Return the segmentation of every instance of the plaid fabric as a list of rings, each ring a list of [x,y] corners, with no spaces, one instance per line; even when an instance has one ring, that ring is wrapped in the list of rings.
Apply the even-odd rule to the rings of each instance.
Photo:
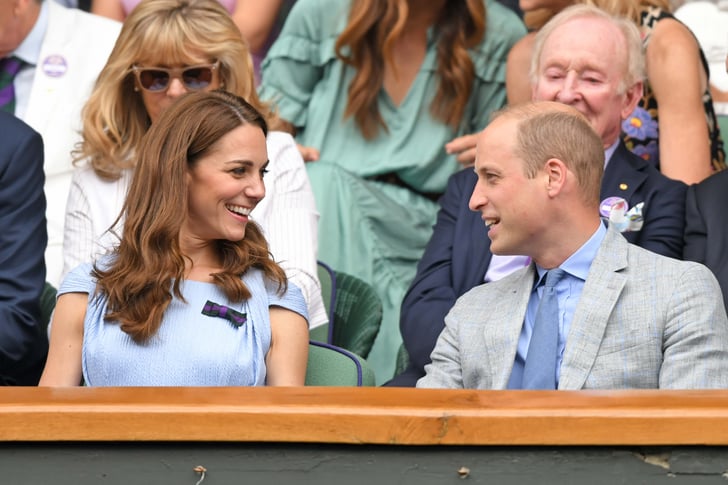
[[[13,80],[22,67],[23,61],[18,58],[13,56],[0,60],[0,110],[14,114],[15,108],[15,92],[13,84]]]

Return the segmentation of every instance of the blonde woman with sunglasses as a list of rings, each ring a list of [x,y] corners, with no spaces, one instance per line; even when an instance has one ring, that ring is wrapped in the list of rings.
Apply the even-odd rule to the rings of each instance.
[[[258,99],[255,89],[252,63],[246,43],[225,9],[215,0],[143,0],[125,21],[120,35],[83,112],[83,140],[74,153],[77,164],[66,209],[64,244],[64,275],[81,263],[93,261],[118,244],[119,230],[109,230],[120,213],[139,154],[137,153],[142,137],[163,112],[181,95],[191,91],[207,91],[222,88],[245,99],[264,116],[271,129],[267,136],[269,171],[264,180],[267,195],[250,215],[263,229],[275,260],[281,264],[289,280],[301,288],[307,303],[311,327],[326,323],[327,319],[322,300],[316,265],[318,214],[301,156],[292,137],[278,130],[284,125],[269,106]]]

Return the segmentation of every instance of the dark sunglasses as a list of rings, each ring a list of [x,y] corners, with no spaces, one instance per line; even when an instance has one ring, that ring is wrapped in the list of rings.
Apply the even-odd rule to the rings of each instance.
[[[133,66],[132,69],[140,86],[144,89],[151,92],[158,92],[165,91],[169,86],[171,79],[175,78],[180,79],[186,89],[193,91],[203,89],[210,85],[213,79],[214,71],[218,69],[219,65],[219,61],[214,62],[216,63],[177,68],[147,67]]]

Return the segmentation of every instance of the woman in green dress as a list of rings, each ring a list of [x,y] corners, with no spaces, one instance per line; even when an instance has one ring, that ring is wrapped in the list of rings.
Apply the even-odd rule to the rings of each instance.
[[[385,307],[382,326],[369,358],[381,383],[393,374],[396,351],[400,344],[399,307],[431,232],[437,209],[436,199],[452,173],[474,161],[475,134],[487,125],[491,113],[505,104],[505,60],[512,45],[526,33],[520,19],[508,9],[491,0],[298,0],[263,64],[260,97],[277,103],[280,116],[292,124],[307,165],[321,219],[319,225],[319,258],[337,270],[351,274],[373,284]]]

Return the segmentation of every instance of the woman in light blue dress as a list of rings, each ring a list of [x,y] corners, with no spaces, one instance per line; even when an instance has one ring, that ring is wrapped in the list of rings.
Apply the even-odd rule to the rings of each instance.
[[[125,220],[120,243],[114,252],[94,265],[80,265],[62,282],[53,319],[49,354],[40,385],[65,386],[84,384],[91,386],[171,386],[304,385],[308,344],[306,305],[299,288],[287,282],[284,271],[270,258],[267,244],[259,228],[249,218],[250,212],[266,194],[262,179],[268,162],[266,147],[267,126],[261,114],[239,97],[221,91],[187,93],[166,110],[143,138],[136,168],[122,214]]]

